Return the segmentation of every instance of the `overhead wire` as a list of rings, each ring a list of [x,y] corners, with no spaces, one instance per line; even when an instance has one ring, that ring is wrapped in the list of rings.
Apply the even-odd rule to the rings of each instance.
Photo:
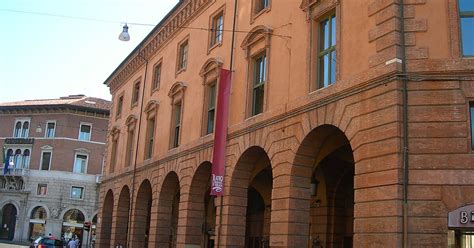
[[[155,27],[157,24],[142,23],[136,22],[131,22],[111,20],[87,17],[73,16],[71,15],[55,14],[43,12],[39,12],[29,11],[10,9],[0,8],[0,11],[16,13],[36,15],[62,18],[82,20],[89,21],[106,23],[110,23],[125,24],[130,25]],[[213,31],[213,28],[201,27],[179,26],[176,28],[183,29],[197,30],[208,31]],[[269,33],[269,35],[277,37],[286,38],[291,38],[291,36],[277,34],[273,33]],[[241,33],[250,34],[256,32],[241,30],[235,30],[233,31],[237,33]],[[292,24],[290,23],[286,23],[274,29],[276,29]],[[222,32],[232,32],[233,30],[227,29],[222,29]]]
[[[0,8],[0,11],[16,13],[45,16],[61,18],[82,20],[87,21],[99,22],[106,23],[117,23],[130,25],[145,26],[155,27],[158,24],[153,24],[133,22],[126,22],[122,21],[110,20],[96,18],[76,16],[59,14],[55,14],[43,12],[27,11],[21,10]],[[210,28],[199,27],[181,26],[176,27],[182,29],[198,30],[207,31],[214,31],[214,29]],[[238,30],[222,29],[221,32],[229,32],[242,33],[246,34],[259,33],[257,32],[248,31],[242,30]],[[56,122],[55,127],[73,128],[77,129],[81,127],[59,124]],[[127,134],[127,131],[121,129],[127,128],[125,124],[119,128],[115,128],[115,130],[122,134]],[[269,33],[268,35],[278,37],[291,39],[291,36],[277,34],[273,33]],[[109,129],[99,129],[95,128],[94,131],[104,132],[107,133],[107,137],[109,134]],[[275,30],[293,24],[291,23],[287,23],[282,25],[273,29]],[[43,124],[47,128],[47,122],[35,122],[38,124]],[[165,25],[165,27],[170,27],[170,25],[168,26]]]

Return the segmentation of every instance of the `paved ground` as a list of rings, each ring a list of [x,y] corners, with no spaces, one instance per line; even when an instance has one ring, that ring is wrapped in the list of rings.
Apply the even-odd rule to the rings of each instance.
[[[0,243],[0,248],[28,248],[29,246],[22,245],[12,244],[4,243]]]

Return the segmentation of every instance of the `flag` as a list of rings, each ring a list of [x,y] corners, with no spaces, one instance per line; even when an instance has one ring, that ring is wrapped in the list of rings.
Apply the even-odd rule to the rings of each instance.
[[[8,173],[9,167],[8,169],[9,165],[9,162],[11,154],[7,152],[6,155],[5,154],[5,147],[3,147],[3,151],[2,151],[4,155],[2,156],[5,156],[4,159],[4,168],[3,173],[4,175]]]
[[[228,117],[231,79],[231,70],[221,69],[218,88],[216,121],[214,141],[213,158],[212,162],[211,195],[218,196],[223,196],[224,192],[224,188],[225,160],[225,153],[227,134]]]

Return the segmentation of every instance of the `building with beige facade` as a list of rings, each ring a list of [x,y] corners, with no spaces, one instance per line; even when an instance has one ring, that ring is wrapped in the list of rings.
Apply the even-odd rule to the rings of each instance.
[[[68,239],[76,234],[85,245],[89,234],[83,224],[89,222],[97,222],[98,198],[98,184],[101,178],[110,105],[110,101],[81,95],[73,95],[56,99],[29,100],[18,102],[0,103],[0,144],[3,148],[0,182],[0,223],[0,240],[19,242],[30,242],[40,236],[52,235]],[[5,170],[4,159],[8,159],[8,170]]]
[[[181,0],[105,81],[113,96],[107,158],[100,193],[98,237],[100,247],[267,247],[472,247],[474,226],[474,153],[473,149],[474,87],[474,2],[467,0]],[[211,173],[218,83],[220,68],[232,69],[232,77],[223,197],[210,197]]]

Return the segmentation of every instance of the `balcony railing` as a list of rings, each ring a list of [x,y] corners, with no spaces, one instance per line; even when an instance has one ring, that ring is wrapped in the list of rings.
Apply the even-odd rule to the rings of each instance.
[[[15,145],[19,144],[24,145],[32,145],[34,142],[34,138],[6,138],[4,143],[7,144]]]
[[[29,170],[25,168],[9,168],[7,172],[8,173],[3,174],[3,167],[1,167],[0,186],[0,191],[21,192],[25,192],[25,176],[28,174]]]
[[[11,176],[27,176],[29,173],[29,169],[25,168],[13,168],[9,167],[8,172],[4,175],[6,176],[10,175]],[[4,167],[0,167],[0,172],[3,176],[4,171]]]

